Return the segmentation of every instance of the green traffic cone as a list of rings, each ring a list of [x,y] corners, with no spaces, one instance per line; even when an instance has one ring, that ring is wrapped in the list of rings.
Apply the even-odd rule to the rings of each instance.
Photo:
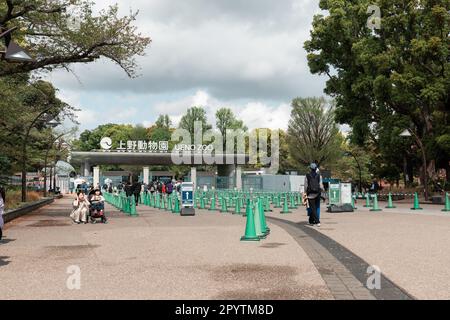
[[[221,199],[221,208],[220,212],[222,213],[226,213],[228,211],[227,208],[226,200],[223,196]]]
[[[289,210],[288,203],[288,198],[286,193],[283,205],[283,210],[282,208],[281,214],[286,214],[293,213]]]
[[[420,207],[419,198],[417,191],[414,195],[414,207],[410,209],[413,210],[422,210],[424,209]]]
[[[165,210],[165,198],[163,194],[160,201],[160,208],[161,210]]]
[[[261,205],[260,207],[260,203],[262,204],[260,197],[255,203],[254,212],[255,228],[256,234],[259,238],[264,239],[266,236],[262,229],[261,212],[261,208],[263,212],[263,209]]]
[[[159,193],[158,193],[154,196],[156,197],[155,202],[155,208],[159,209],[160,207],[161,198]]]
[[[245,234],[240,240],[243,241],[260,241],[260,238],[257,236],[255,226],[254,215],[250,201],[250,199],[247,200],[246,211],[246,218],[247,216]]]
[[[266,197],[264,202],[265,206],[264,211],[267,212],[271,212],[273,211],[270,206],[269,198],[267,197]]]
[[[279,194],[275,196],[275,204],[274,208],[282,208],[281,203],[281,195]]]
[[[235,209],[233,213],[234,214],[241,214],[241,210],[240,201],[239,199],[236,199],[235,204]]]
[[[180,204],[178,196],[176,196],[174,200],[175,200],[174,208],[172,212],[176,214],[180,214],[181,210],[180,209]]]
[[[129,215],[131,211],[130,208],[130,199],[127,197],[125,197],[123,202],[124,204],[124,213],[128,215]]]
[[[370,194],[368,193],[366,193],[366,204],[363,206],[367,208],[371,207],[370,200]]]
[[[211,204],[209,210],[212,211],[216,211],[216,196],[214,193],[213,199],[212,197]]]
[[[200,209],[205,209],[205,200],[204,196],[201,196],[200,203]]]
[[[373,200],[373,206],[371,210],[369,211],[376,212],[381,211],[383,210],[379,208],[378,203],[378,196],[379,195],[375,194]]]
[[[359,209],[356,207],[355,200],[356,196],[354,194],[352,197],[352,208],[355,210]]]
[[[270,230],[267,225],[265,216],[265,212],[263,209],[263,205],[262,201],[259,201],[258,206],[259,204],[259,211],[261,223],[261,228],[263,233],[266,235],[270,233]]]
[[[134,196],[131,196],[131,199],[130,204],[131,204],[130,208],[130,212],[129,212],[131,216],[137,216],[136,204]]]
[[[397,207],[393,205],[392,195],[390,192],[388,195],[388,206],[387,204],[386,208],[391,209],[392,209]]]
[[[445,208],[441,210],[443,211],[441,212],[450,212],[450,197],[448,193],[446,193],[445,202]]]
[[[165,210],[172,212],[172,198],[170,195],[168,198],[168,202],[167,209]]]

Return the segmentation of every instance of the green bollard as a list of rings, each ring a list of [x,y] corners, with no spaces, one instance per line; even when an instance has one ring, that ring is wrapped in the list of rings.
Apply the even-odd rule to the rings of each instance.
[[[392,195],[390,192],[388,195],[388,206],[387,204],[386,208],[391,209],[393,209],[397,207],[393,205]]]
[[[422,210],[424,209],[420,207],[419,198],[417,191],[414,195],[414,207],[410,209],[413,210]]]
[[[378,196],[379,195],[375,194],[373,200],[373,208],[369,211],[374,212],[378,212],[383,210],[379,208],[378,203]]]
[[[239,240],[244,241],[260,241],[260,238],[257,236],[256,231],[255,224],[254,215],[250,201],[250,199],[247,199],[246,212],[246,218],[247,216],[246,222],[246,224],[245,235]]]
[[[448,193],[446,193],[445,202],[445,208],[441,210],[443,211],[441,212],[450,212],[450,197]]]

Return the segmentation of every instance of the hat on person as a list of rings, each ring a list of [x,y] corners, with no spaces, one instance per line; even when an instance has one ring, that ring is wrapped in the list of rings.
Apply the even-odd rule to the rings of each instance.
[[[316,163],[311,163],[310,168],[313,170],[317,170],[318,167]]]

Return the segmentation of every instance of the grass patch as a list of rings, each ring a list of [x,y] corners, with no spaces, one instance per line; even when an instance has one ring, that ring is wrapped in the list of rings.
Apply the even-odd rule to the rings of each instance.
[[[28,203],[36,202],[37,201],[43,198],[43,197],[42,193],[39,193],[35,191],[28,191],[27,194],[27,202],[25,202],[25,203],[21,201],[21,190],[7,190],[6,193],[6,200],[5,209],[8,210],[12,210],[17,209],[24,206]]]

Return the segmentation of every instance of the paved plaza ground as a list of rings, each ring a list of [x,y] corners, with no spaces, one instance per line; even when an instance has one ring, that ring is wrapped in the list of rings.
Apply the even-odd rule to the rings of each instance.
[[[304,208],[296,209],[292,214],[282,215],[277,211],[267,214],[271,235],[261,242],[239,242],[240,237],[244,234],[245,220],[242,216],[199,210],[195,217],[181,217],[164,211],[142,206],[138,207],[139,217],[128,217],[107,205],[107,211],[110,216],[110,224],[74,225],[69,218],[71,197],[66,197],[6,225],[4,232],[5,238],[0,245],[0,299],[249,299],[430,299],[437,298],[450,299],[450,254],[450,215],[440,212],[441,207],[425,206],[422,212],[412,213],[407,204],[400,204],[398,208],[375,213],[361,207],[356,213],[334,214],[322,213],[322,228],[312,228],[306,225],[307,219]],[[369,290],[365,287],[366,271],[368,265],[379,265],[383,276],[382,290]],[[67,268],[72,265],[79,266],[81,271],[81,290],[69,290],[66,285]]]

